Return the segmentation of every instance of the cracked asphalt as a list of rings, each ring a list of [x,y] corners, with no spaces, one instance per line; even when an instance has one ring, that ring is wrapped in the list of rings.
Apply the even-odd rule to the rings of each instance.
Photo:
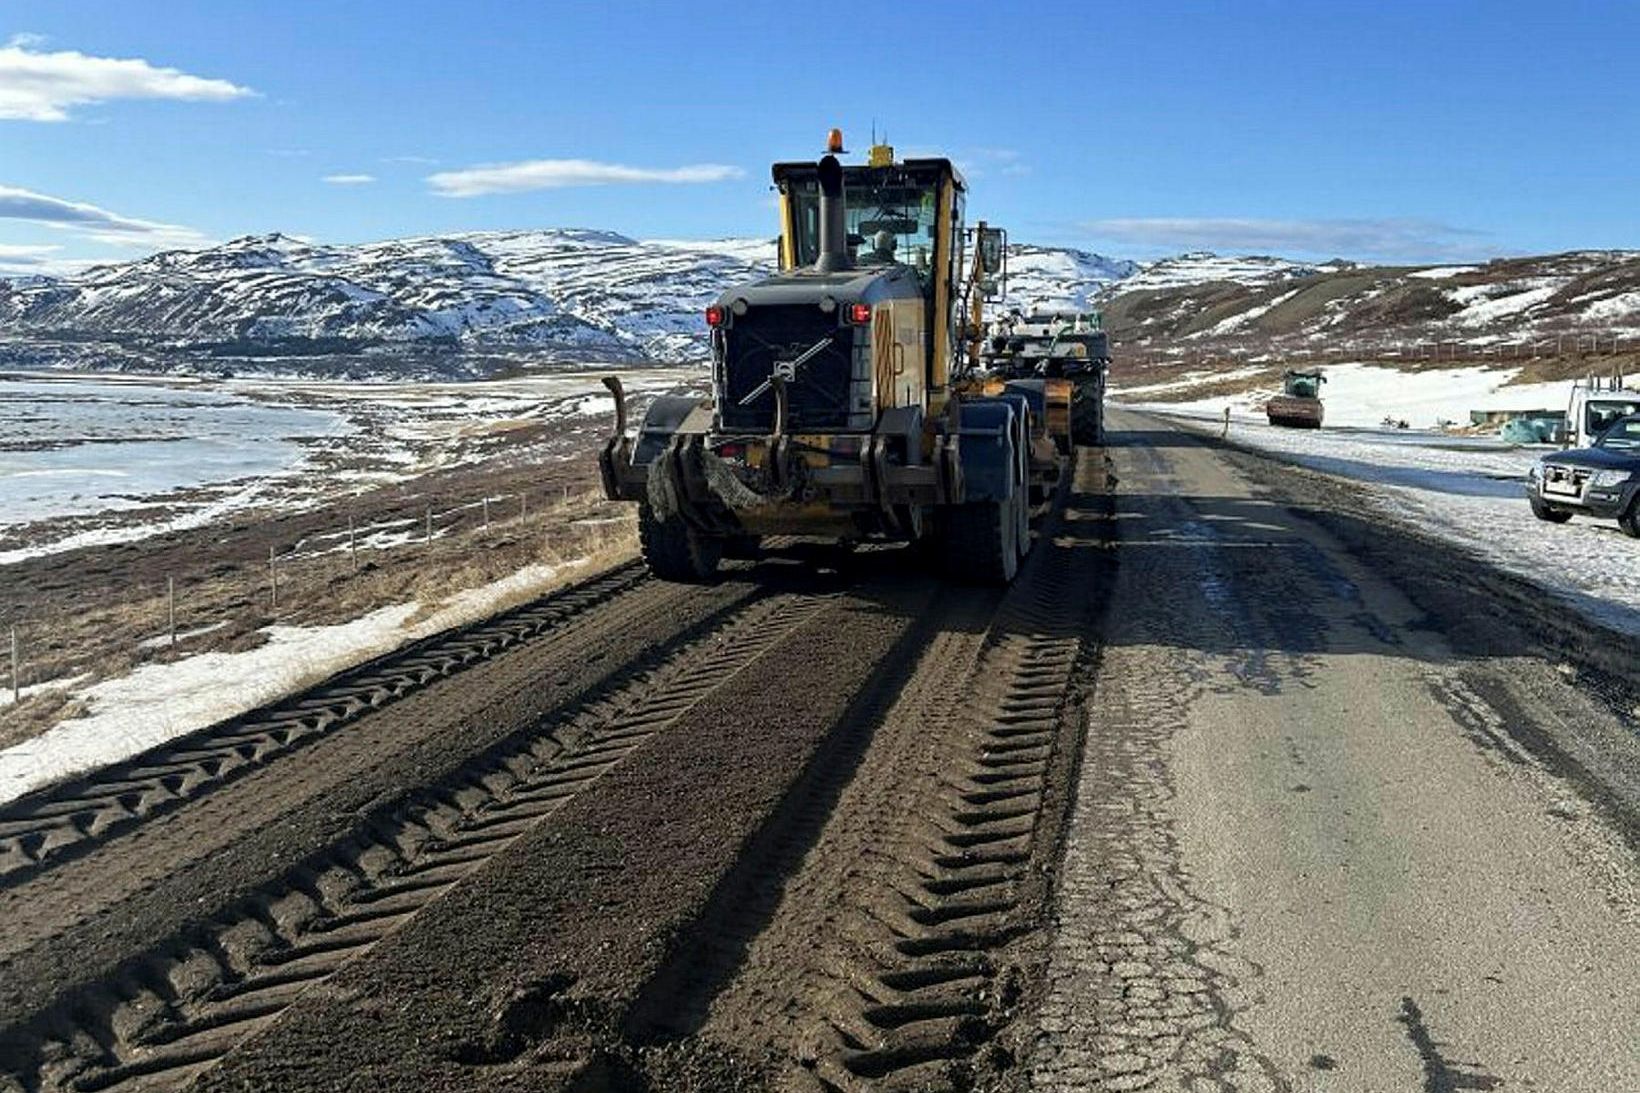
[[[1109,621],[1089,707],[1087,739],[1058,887],[1046,993],[1029,1069],[1040,1090],[1596,1091],[1640,1090],[1640,891],[1627,782],[1640,763],[1635,730],[1539,646],[1531,616],[1498,611],[1468,562],[1286,480],[1280,465],[1246,458],[1151,418],[1112,412],[1115,491]]]

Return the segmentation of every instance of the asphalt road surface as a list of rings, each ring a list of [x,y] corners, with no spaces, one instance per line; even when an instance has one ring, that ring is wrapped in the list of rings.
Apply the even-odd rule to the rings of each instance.
[[[1640,1091],[1640,757],[1634,644],[1591,629],[1523,584],[1424,540],[1349,483],[1288,467],[1143,416],[1113,411],[1109,448],[1080,452],[1075,479],[1038,523],[1032,559],[1006,593],[935,581],[915,551],[778,548],[704,588],[664,585],[633,566],[136,761],[0,810],[0,1090],[738,1090],[1007,1090]]]
[[[1634,755],[1632,730],[1528,649],[1530,634],[1454,647],[1441,623],[1396,588],[1397,578],[1423,568],[1463,589],[1465,563],[1407,543],[1391,566],[1367,564],[1303,509],[1271,498],[1269,464],[1241,474],[1222,451],[1151,419],[1116,413],[1116,569],[1057,904],[1050,981],[1032,1077],[1042,1089],[1640,1090],[1640,916],[1633,850],[1553,758],[1553,745],[1569,736],[1603,737],[1618,760]]]

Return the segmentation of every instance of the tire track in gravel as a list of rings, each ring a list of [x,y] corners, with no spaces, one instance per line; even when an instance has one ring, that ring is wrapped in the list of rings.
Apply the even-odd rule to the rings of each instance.
[[[776,848],[744,888],[721,895],[687,959],[656,978],[626,1027],[629,1037],[649,1047],[644,1076],[652,1090],[756,1088],[937,1090],[967,1088],[977,1080],[1005,1080],[1027,1031],[1011,1025],[1031,994],[1043,958],[1039,931],[1079,739],[1073,678],[1096,609],[1104,463],[1097,452],[1084,451],[1076,494],[1062,520],[1050,517],[1025,571],[1008,594],[948,588],[936,606],[936,623],[910,679],[876,712],[864,758],[833,773],[844,785],[765,834]]]
[[[482,622],[427,638],[343,672],[317,686],[110,765],[0,806],[0,889],[11,887],[133,830],[145,821],[206,795],[252,771],[280,759],[439,680],[449,678],[524,644],[563,634],[590,611],[644,583],[648,572],[635,560]]]
[[[273,1020],[302,993],[362,954],[572,799],[829,603],[829,597],[786,593],[753,602],[644,670],[631,672],[585,703],[467,762],[456,774],[392,810],[370,817],[349,836],[306,861],[231,910],[126,963],[115,978],[81,989],[6,1038],[6,1057],[26,1060],[12,1077],[26,1091],[180,1088],[246,1038]]]
[[[598,611],[563,641],[536,642],[474,667],[239,780],[229,787],[148,821],[126,837],[0,894],[0,1028],[45,1008],[58,992],[109,973],[126,955],[158,944],[184,924],[201,922],[313,850],[345,835],[363,817],[402,799],[408,788],[437,783],[475,754],[535,724],[558,708],[585,700],[609,679],[723,623],[728,614],[781,586],[782,566],[760,581],[745,581],[743,565],[715,587],[690,589],[649,582]]]

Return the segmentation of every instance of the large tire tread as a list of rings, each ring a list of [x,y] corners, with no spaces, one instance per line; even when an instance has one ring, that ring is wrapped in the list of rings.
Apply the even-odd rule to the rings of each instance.
[[[639,536],[641,553],[653,574],[660,579],[683,583],[705,583],[715,575],[723,550],[722,540],[700,532],[688,525],[676,514],[666,519],[658,518],[649,504],[643,501],[639,509]]]
[[[1005,585],[1011,582],[1018,570],[1020,552],[1017,537],[1017,513],[1019,494],[1012,502],[972,502],[947,509],[942,513],[940,532],[944,568],[948,578],[958,583],[986,585]]]
[[[1104,443],[1103,408],[1101,400],[1079,391],[1073,394],[1071,406],[1071,440],[1074,446],[1098,446]]]

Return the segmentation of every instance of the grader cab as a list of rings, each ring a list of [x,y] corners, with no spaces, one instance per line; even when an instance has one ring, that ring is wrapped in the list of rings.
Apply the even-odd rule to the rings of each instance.
[[[892,147],[874,145],[865,164],[844,165],[841,133],[833,129],[826,154],[816,162],[776,163],[772,171],[781,218],[780,271],[760,281],[727,288],[705,312],[712,356],[710,398],[661,397],[629,436],[624,407],[599,460],[607,496],[638,502],[642,553],[658,577],[691,582],[709,578],[726,549],[743,552],[767,535],[815,536],[853,542],[928,540],[950,576],[971,582],[1007,583],[1028,551],[1033,507],[1050,495],[1065,467],[1063,436],[1068,429],[1070,385],[1046,379],[997,380],[978,369],[979,311],[1005,271],[1002,233],[983,224],[965,232],[966,183],[948,158],[895,159]]]

